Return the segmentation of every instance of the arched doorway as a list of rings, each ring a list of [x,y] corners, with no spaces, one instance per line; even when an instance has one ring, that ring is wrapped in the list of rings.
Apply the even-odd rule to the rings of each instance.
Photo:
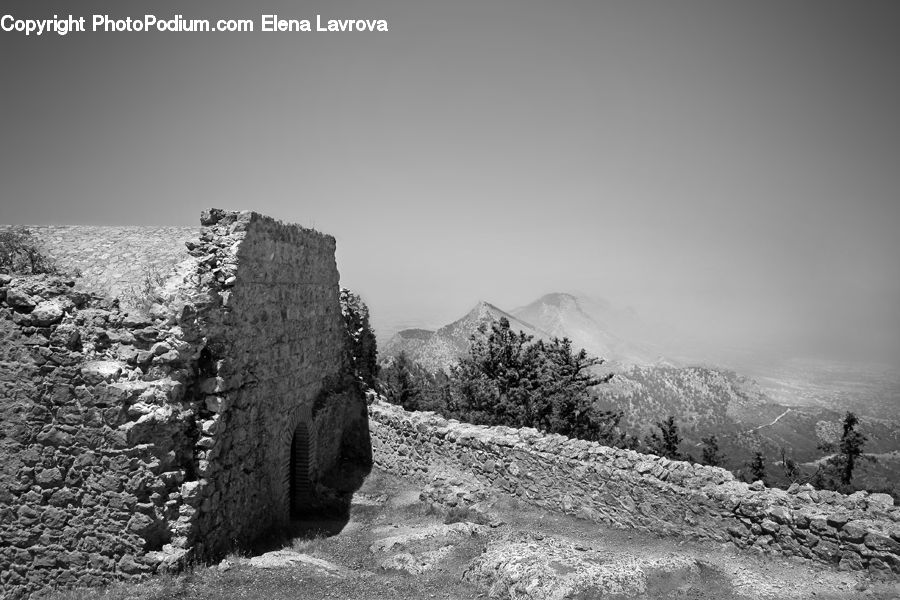
[[[290,514],[292,518],[296,518],[309,511],[312,505],[313,497],[313,491],[310,479],[310,445],[308,425],[304,422],[300,422],[294,432],[291,445],[290,462]]]

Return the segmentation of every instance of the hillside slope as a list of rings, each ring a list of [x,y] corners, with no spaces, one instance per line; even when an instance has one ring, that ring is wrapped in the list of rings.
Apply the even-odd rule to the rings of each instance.
[[[800,462],[809,462],[822,455],[817,445],[828,436],[835,442],[844,413],[824,407],[790,407],[774,402],[755,381],[728,370],[703,367],[672,368],[635,366],[614,376],[609,385],[597,387],[599,405],[604,408],[624,411],[623,424],[630,433],[645,435],[651,431],[654,423],[670,415],[675,416],[685,441],[684,448],[699,457],[700,438],[713,434],[717,436],[729,468],[741,468],[758,449],[774,463],[783,447],[788,456]],[[896,422],[868,417],[860,417],[860,430],[867,438],[866,451],[879,453],[890,452],[900,447],[900,430]]]

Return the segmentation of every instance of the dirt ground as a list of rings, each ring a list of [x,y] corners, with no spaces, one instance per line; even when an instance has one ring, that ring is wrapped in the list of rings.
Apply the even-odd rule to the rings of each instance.
[[[49,596],[54,600],[84,600],[103,597],[110,600],[241,599],[273,600],[343,598],[364,600],[508,598],[512,600],[564,598],[580,599],[613,598],[617,600],[842,599],[897,600],[900,596],[900,581],[873,581],[864,574],[838,571],[806,561],[741,552],[728,546],[690,542],[615,529],[529,507],[507,497],[496,497],[484,513],[462,510],[441,511],[420,501],[417,486],[375,470],[355,496],[349,519],[299,521],[291,538],[271,542],[246,555],[231,555],[217,565],[200,566],[180,575],[162,575],[138,584],[118,584],[102,590],[62,591]]]

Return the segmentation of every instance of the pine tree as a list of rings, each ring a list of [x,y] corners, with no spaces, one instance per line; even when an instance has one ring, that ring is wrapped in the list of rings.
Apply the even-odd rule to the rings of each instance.
[[[405,353],[401,353],[395,357],[389,366],[383,369],[381,380],[382,391],[389,402],[402,406],[405,410],[418,410],[421,389],[413,372],[413,364]]]
[[[711,466],[720,466],[722,459],[719,449],[717,437],[715,435],[711,435],[700,440],[703,446],[701,460],[703,464]]]
[[[847,412],[842,423],[842,435],[836,446],[832,443],[823,443],[818,447],[825,452],[835,452],[816,473],[815,480],[818,486],[848,492],[852,491],[853,474],[860,460],[875,462],[875,458],[863,454],[863,447],[868,438],[857,430],[859,420],[853,412]]]
[[[843,422],[843,431],[841,439],[839,443],[840,471],[840,480],[843,485],[848,486],[851,484],[854,470],[858,460],[863,454],[863,447],[866,441],[866,437],[856,430],[858,423],[858,419],[855,414],[851,412],[847,412]]]
[[[488,326],[479,327],[479,335],[473,338],[469,353],[450,372],[448,415],[473,423],[519,427],[533,427],[543,431],[605,443],[625,440],[618,428],[622,413],[597,410],[591,388],[609,380],[612,376],[600,377],[592,369],[604,361],[581,350],[575,353],[569,339],[535,340],[525,333],[513,331],[507,319],[502,318]]]
[[[765,460],[763,454],[757,450],[754,455],[749,465],[751,477],[752,481],[761,481],[765,483],[766,479],[766,473]]]
[[[801,479],[802,473],[796,461],[786,455],[786,450],[782,448],[780,449],[781,459],[781,463],[785,478],[792,483],[796,483]]]
[[[594,375],[591,370],[593,366],[601,364],[601,360],[586,353],[583,349],[573,353],[570,339],[552,339],[548,345],[538,341],[537,348],[543,360],[533,400],[534,425],[546,431],[583,439],[596,439],[600,434],[598,423],[602,420],[606,429],[617,427],[619,419],[612,413],[601,413],[594,408],[594,398],[589,389],[607,380]]]
[[[669,416],[666,420],[655,424],[660,432],[653,432],[647,439],[646,444],[651,453],[674,460],[682,460],[683,456],[679,448],[681,441],[681,437],[674,416]]]
[[[533,426],[535,408],[531,392],[538,384],[539,369],[537,346],[531,343],[534,337],[512,330],[507,319],[503,318],[491,324],[490,330],[484,325],[478,329],[481,335],[473,338],[468,357],[464,357],[451,371],[453,403],[460,419],[479,424],[494,425],[506,425],[516,427]]]

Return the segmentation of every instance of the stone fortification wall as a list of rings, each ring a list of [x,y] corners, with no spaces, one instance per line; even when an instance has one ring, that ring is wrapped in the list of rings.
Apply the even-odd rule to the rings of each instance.
[[[71,273],[80,272],[75,284],[81,289],[109,297],[131,296],[139,294],[144,287],[148,276],[153,280],[169,275],[175,265],[189,258],[185,243],[197,239],[200,230],[197,226],[185,227],[92,226],[68,225],[64,226],[30,226],[22,227],[0,226],[0,230],[7,229],[27,229],[43,252],[52,258],[61,269]]]
[[[430,413],[406,412],[401,408],[377,401],[369,407],[375,466],[408,477],[420,477],[431,482],[425,493],[435,501],[451,505],[479,502],[491,489],[505,492],[532,504],[614,526],[734,544],[741,548],[755,548],[768,553],[793,555],[890,576],[900,575],[900,510],[888,495],[859,492],[849,496],[796,485],[787,491],[738,482],[729,471],[609,447],[536,431],[462,424]]]
[[[261,531],[284,523],[290,517],[291,448],[298,426],[308,431],[309,485],[321,484],[351,452],[369,453],[365,404],[356,390],[341,380],[345,371],[345,341],[339,299],[338,273],[334,257],[334,238],[257,215],[214,212],[203,220],[207,227],[190,253],[198,259],[202,288],[212,292],[192,303],[198,311],[197,324],[207,335],[206,371],[198,384],[203,399],[199,470],[203,480],[197,490],[200,505],[217,508],[203,511],[198,522],[197,547],[201,554],[216,554],[235,542],[249,542]],[[350,490],[316,489],[311,500]],[[345,435],[358,443],[350,448],[340,443]]]
[[[371,462],[364,397],[345,375],[345,351],[333,238],[252,213],[205,212],[199,236],[186,244],[187,259],[144,313],[129,313],[104,296],[86,293],[74,282],[46,276],[0,276],[0,596],[18,598],[52,586],[94,585],[115,579],[138,577],[194,559],[210,558],[257,538],[290,519],[290,508],[310,509],[347,496],[357,481],[346,475],[348,461],[361,473]],[[302,426],[304,443],[298,451],[295,432]]]
[[[187,544],[187,530],[177,529],[185,504],[181,485],[196,478],[193,444],[197,436],[192,403],[185,399],[186,382],[190,380],[193,347],[173,350],[170,329],[147,318],[122,313],[114,303],[79,292],[66,282],[46,277],[0,277],[0,547],[0,591],[4,597],[18,598],[47,586],[97,585],[117,577],[132,577],[152,572],[168,555],[176,560]]]

